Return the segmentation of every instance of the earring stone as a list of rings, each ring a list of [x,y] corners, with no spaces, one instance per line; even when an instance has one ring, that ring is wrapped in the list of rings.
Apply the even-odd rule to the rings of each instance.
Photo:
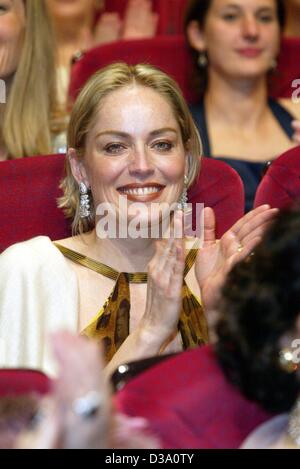
[[[198,66],[203,69],[204,68],[206,68],[208,64],[208,60],[205,52],[203,51],[204,52],[200,52],[198,58]]]
[[[188,208],[188,198],[187,194],[188,184],[188,178],[185,174],[184,179],[184,185],[183,190],[178,202],[178,206],[177,204],[179,210],[183,210],[183,211]]]
[[[88,193],[88,189],[86,185],[82,182],[79,184],[80,200],[80,218],[85,218],[89,217],[91,213],[90,210],[90,197]]]

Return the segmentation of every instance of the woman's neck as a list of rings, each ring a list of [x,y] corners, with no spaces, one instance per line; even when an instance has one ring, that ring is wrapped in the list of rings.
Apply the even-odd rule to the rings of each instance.
[[[226,125],[231,126],[240,127],[246,124],[248,129],[254,128],[255,129],[268,109],[268,99],[266,78],[251,80],[243,80],[239,79],[235,80],[230,80],[213,73],[211,73],[209,79],[209,85],[204,97],[206,110],[210,114],[210,118],[216,123],[220,122]]]
[[[85,235],[84,238],[86,249],[84,253],[95,260],[106,264],[120,272],[146,272],[148,267],[149,262],[153,256],[155,251],[155,244],[153,239],[102,239],[98,238],[95,229],[93,231]]]
[[[294,8],[287,1],[286,10],[286,24],[284,32],[284,36],[287,37],[300,37],[300,8],[299,6]]]
[[[58,52],[58,63],[65,66],[70,64],[72,57],[77,51],[89,48],[92,44],[92,33],[91,29],[92,25],[91,20],[87,17],[83,22],[81,17],[79,20],[75,20],[71,22],[54,23],[54,27]]]

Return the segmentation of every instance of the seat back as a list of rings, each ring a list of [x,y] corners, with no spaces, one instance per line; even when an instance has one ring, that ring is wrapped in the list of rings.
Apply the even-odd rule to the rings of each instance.
[[[202,157],[200,176],[188,192],[188,201],[194,204],[203,202],[205,206],[213,208],[216,216],[216,233],[218,239],[240,218],[244,215],[244,208],[245,200],[243,183],[240,177],[236,171],[224,162],[216,159]],[[195,223],[195,219],[193,219],[193,224]]]
[[[49,392],[51,386],[51,382],[49,378],[43,373],[37,370],[23,369],[0,369],[0,397],[9,396],[26,395],[24,394],[37,393],[43,395]]]
[[[282,41],[280,54],[278,60],[278,64],[277,69],[271,81],[271,95],[275,98],[291,98],[294,92],[300,89],[300,38],[283,38]],[[292,83],[298,79],[298,83]],[[300,92],[298,92],[298,97],[300,97]]]
[[[61,239],[70,236],[71,232],[70,225],[66,220],[62,211],[57,208],[56,200],[61,194],[59,183],[64,173],[64,155],[50,155],[0,162],[0,200],[1,206],[0,229],[0,252],[15,243],[26,240],[39,235],[46,235],[53,239]]]
[[[159,363],[132,379],[120,392],[115,395],[115,406],[127,415],[144,417],[148,422],[149,428],[160,440],[163,448],[205,448],[209,449],[226,448],[238,448],[251,431],[271,416],[256,404],[247,400],[238,390],[227,381],[224,375],[212,348],[208,346],[204,346],[178,354]]]
[[[288,207],[300,199],[300,145],[288,151],[276,159],[270,166],[257,189],[254,203],[254,207],[257,207],[263,204],[268,204],[272,207],[283,209]]]
[[[179,34],[183,32],[183,25],[184,11],[188,0],[152,0],[153,10],[158,13],[159,17],[157,32],[157,34],[161,35],[172,34]],[[122,17],[124,17],[125,10],[129,0],[111,0],[106,3],[104,11],[109,12],[117,12]]]
[[[195,102],[198,98],[192,91],[191,77],[193,72],[193,62],[184,37],[182,36],[161,36],[150,39],[122,41],[100,46],[87,51],[81,58],[74,63],[72,68],[69,92],[71,100],[75,100],[80,90],[94,73],[100,69],[112,63],[122,61],[132,65],[139,63],[147,63],[158,67],[177,81],[185,97],[188,102]]]

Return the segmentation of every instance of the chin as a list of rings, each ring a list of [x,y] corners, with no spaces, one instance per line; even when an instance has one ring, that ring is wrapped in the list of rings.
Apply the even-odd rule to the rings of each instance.
[[[249,66],[245,65],[245,67],[241,70],[236,71],[232,76],[233,79],[248,80],[256,80],[261,79],[266,77],[269,70],[269,69],[265,67]]]
[[[170,222],[171,216],[169,210],[163,211],[158,211],[159,204],[157,204],[157,208],[153,208],[153,206],[149,205],[148,209],[143,208],[141,211],[137,212],[136,209],[130,210],[130,206],[127,215],[127,226],[128,234],[129,238],[133,239],[140,238],[153,239],[157,239],[161,238],[168,228]]]

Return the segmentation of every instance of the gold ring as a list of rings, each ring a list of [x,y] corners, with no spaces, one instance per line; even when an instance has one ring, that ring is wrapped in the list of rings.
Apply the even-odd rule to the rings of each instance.
[[[242,244],[241,243],[237,249],[237,252],[241,252],[243,249],[244,248]]]

